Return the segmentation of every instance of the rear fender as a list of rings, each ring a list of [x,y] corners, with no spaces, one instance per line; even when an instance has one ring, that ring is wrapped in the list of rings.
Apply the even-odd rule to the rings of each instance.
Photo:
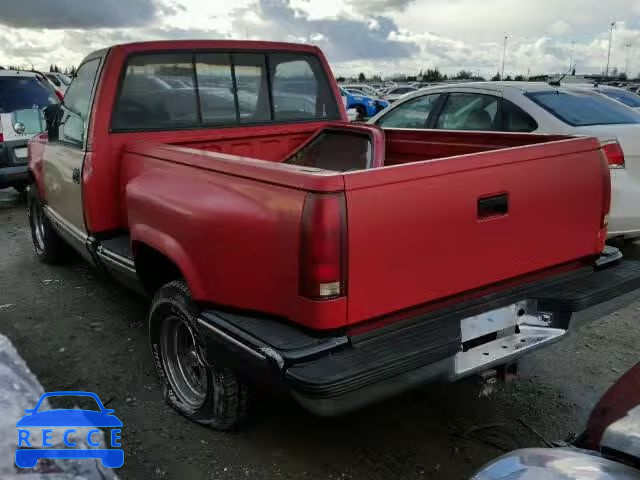
[[[139,242],[145,244],[159,252],[171,260],[179,269],[184,279],[187,283],[194,298],[201,298],[205,296],[204,291],[204,285],[191,259],[187,254],[185,249],[172,237],[146,224],[130,225],[131,240],[134,245]],[[135,258],[135,250],[133,253]]]

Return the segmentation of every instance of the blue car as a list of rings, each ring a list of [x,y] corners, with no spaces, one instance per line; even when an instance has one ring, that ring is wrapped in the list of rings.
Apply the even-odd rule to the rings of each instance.
[[[108,468],[118,468],[124,464],[124,450],[113,447],[120,447],[120,428],[124,425],[114,414],[114,410],[105,408],[96,393],[73,391],[62,391],[43,394],[34,408],[25,410],[26,415],[21,418],[16,424],[18,431],[18,445],[15,456],[16,465],[21,468],[34,468],[40,458],[76,459],[99,458],[104,466]],[[100,410],[68,409],[56,409],[40,412],[39,409],[46,398],[54,396],[61,397],[90,397],[95,401]],[[101,427],[112,429],[104,440],[107,445],[100,445],[100,440],[98,436],[100,430],[93,428],[86,435],[86,441],[90,448],[74,448],[77,443],[73,440],[80,437],[73,427]],[[51,427],[64,428],[63,441],[67,448],[51,449],[53,432]],[[42,445],[32,445],[31,434],[34,430],[39,430]]]
[[[347,109],[354,109],[358,111],[358,116],[367,118],[375,115],[390,104],[387,101],[379,99],[374,99],[363,94],[363,93],[353,89],[347,89],[340,87],[341,94],[344,102]]]

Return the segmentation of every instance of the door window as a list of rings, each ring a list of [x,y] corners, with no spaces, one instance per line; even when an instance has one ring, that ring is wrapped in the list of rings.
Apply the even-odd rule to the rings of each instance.
[[[468,93],[451,93],[448,96],[436,123],[436,128],[440,129],[457,130],[475,130],[479,131],[498,130],[496,123],[497,109],[499,98],[494,96]]]
[[[503,130],[509,132],[532,132],[538,128],[536,121],[519,107],[507,100],[503,99],[502,102],[502,118]]]
[[[62,107],[62,118],[58,130],[58,139],[77,147],[82,148],[84,144],[84,138],[89,119],[92,95],[93,90],[100,62],[99,58],[85,62],[78,70],[65,95]]]
[[[385,115],[379,119],[377,123],[380,127],[389,128],[412,128],[417,129],[422,128],[426,128],[427,121],[430,114],[441,94],[431,94],[414,98],[403,103],[392,109]]]

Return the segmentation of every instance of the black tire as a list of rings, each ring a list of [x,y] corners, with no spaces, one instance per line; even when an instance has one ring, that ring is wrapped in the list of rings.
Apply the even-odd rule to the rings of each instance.
[[[42,203],[38,194],[37,189],[34,185],[28,185],[27,190],[28,216],[32,239],[34,246],[36,255],[43,263],[50,264],[59,264],[67,262],[72,254],[71,248],[57,233],[46,216],[42,207]]]
[[[175,280],[160,288],[153,299],[149,315],[149,337],[154,363],[160,379],[162,392],[166,402],[173,408],[194,422],[206,425],[220,431],[228,431],[234,429],[249,417],[251,394],[250,387],[234,370],[227,368],[217,368],[206,360],[205,341],[196,327],[197,309],[193,301],[188,287],[183,280]],[[184,354],[175,353],[182,349]]]

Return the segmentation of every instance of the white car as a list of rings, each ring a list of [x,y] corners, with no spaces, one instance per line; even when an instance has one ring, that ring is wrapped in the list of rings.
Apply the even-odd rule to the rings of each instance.
[[[577,89],[572,90],[542,83],[514,82],[476,82],[463,84],[452,84],[428,88],[407,96],[371,119],[369,123],[385,128],[433,129],[518,132],[595,136],[608,145],[604,148],[611,168],[612,190],[612,202],[609,225],[609,237],[633,238],[640,236],[640,114],[622,104],[603,95]],[[617,139],[622,151],[615,142],[611,143],[611,139]]]
[[[410,86],[396,86],[398,87],[393,87],[387,90],[382,98],[390,103],[394,103],[402,97],[406,95],[417,91],[418,89],[414,87]]]

